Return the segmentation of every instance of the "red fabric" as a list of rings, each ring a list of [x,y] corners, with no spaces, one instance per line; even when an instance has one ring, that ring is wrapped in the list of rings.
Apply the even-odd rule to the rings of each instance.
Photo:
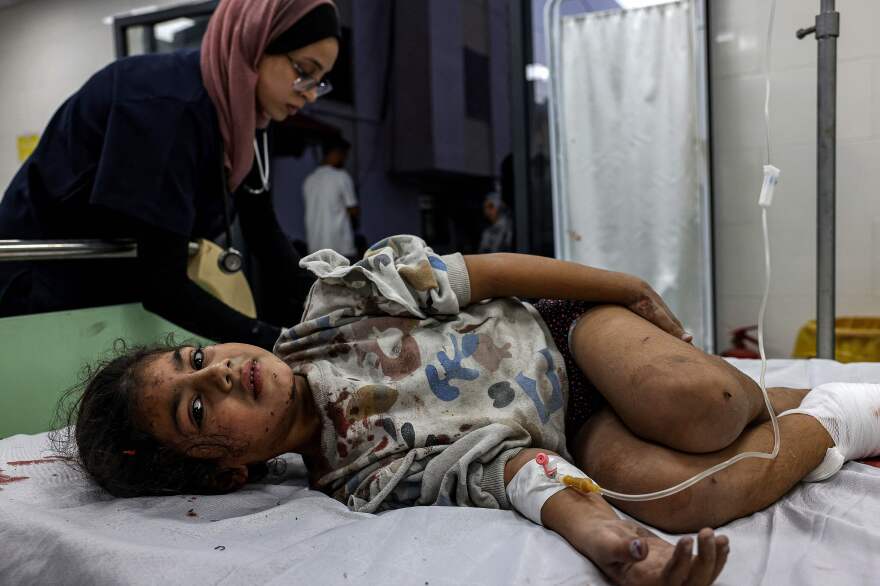
[[[201,71],[204,84],[217,110],[220,128],[224,143],[224,163],[228,172],[230,190],[235,191],[252,167],[254,154],[252,144],[256,128],[268,125],[269,119],[260,109],[256,97],[257,67],[268,44],[317,5],[328,3],[332,4],[332,0],[222,0],[211,19],[204,36],[201,48]]]
[[[869,465],[880,468],[880,458],[874,458],[872,459],[860,460],[861,463]]]

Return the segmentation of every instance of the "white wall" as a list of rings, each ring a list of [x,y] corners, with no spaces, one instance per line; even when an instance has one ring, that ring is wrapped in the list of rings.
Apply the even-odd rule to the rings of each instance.
[[[717,315],[720,349],[728,347],[726,332],[735,327],[756,323],[763,287],[763,256],[759,209],[756,203],[761,182],[764,159],[763,99],[764,95],[763,65],[770,0],[710,0],[714,152]],[[766,343],[769,357],[790,357],[799,327],[816,314],[816,42],[813,36],[797,41],[795,30],[813,25],[820,0],[778,0],[772,43],[771,66],[772,98],[771,107],[772,161],[782,172],[769,219],[774,274],[766,323]],[[880,62],[880,3],[875,0],[838,0],[837,9],[841,14],[841,35],[838,42],[837,315],[880,315]]]
[[[25,0],[0,9],[0,198],[19,166],[16,137],[23,134],[41,133],[57,107],[95,72],[114,59],[112,27],[101,23],[105,17],[148,5],[164,5],[176,3],[172,0]]]

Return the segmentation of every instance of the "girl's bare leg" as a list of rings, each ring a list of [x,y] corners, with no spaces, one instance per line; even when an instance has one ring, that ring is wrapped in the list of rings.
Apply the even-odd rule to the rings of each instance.
[[[766,409],[760,388],[753,380],[719,357],[710,355],[668,334],[641,317],[620,306],[604,305],[590,309],[580,320],[573,333],[572,350],[577,363],[585,375],[606,399],[625,425],[638,437],[682,451],[694,453],[709,453],[725,448],[737,439],[748,425],[766,420]],[[802,395],[805,391],[791,391]]]
[[[793,414],[779,419],[782,446],[776,460],[746,459],[700,482],[688,489],[664,499],[642,502],[608,501],[635,518],[669,532],[677,533],[695,531],[705,526],[716,527],[763,509],[776,501],[822,461],[828,448],[834,446],[830,436],[816,419],[807,415]],[[771,452],[773,445],[773,431],[770,423],[762,423],[746,429],[739,438],[723,450],[707,454],[685,453],[636,437],[611,410],[605,409],[585,423],[571,449],[576,463],[602,487],[629,494],[652,492],[673,486],[738,453],[750,451]]]

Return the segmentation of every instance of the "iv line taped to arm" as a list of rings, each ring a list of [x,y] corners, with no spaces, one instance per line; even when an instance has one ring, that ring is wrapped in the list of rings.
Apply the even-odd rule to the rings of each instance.
[[[759,349],[762,363],[759,384],[772,425],[774,436],[774,445],[771,452],[742,452],[672,487],[655,492],[640,494],[629,494],[616,492],[597,486],[597,490],[589,490],[611,498],[627,501],[645,501],[658,499],[670,496],[688,488],[708,477],[744,459],[750,458],[775,459],[778,454],[780,446],[780,434],[777,416],[770,402],[765,380],[767,363],[763,339],[763,327],[769,291],[771,273],[768,226],[767,221],[767,209],[772,201],[773,191],[778,181],[780,170],[772,165],[765,165],[764,170],[764,179],[760,199],[764,240],[765,280],[765,288],[759,315],[758,333]]]
[[[706,478],[746,458],[775,459],[780,449],[780,434],[777,416],[770,402],[765,380],[767,363],[763,340],[763,324],[769,292],[771,272],[767,214],[780,173],[779,169],[769,164],[764,166],[764,177],[759,203],[761,207],[764,242],[765,278],[765,288],[759,315],[758,333],[759,349],[762,363],[759,384],[772,425],[774,436],[774,445],[771,452],[742,452],[676,485],[663,490],[640,494],[629,494],[608,490],[598,485],[583,472],[560,457],[538,453],[534,459],[524,464],[507,485],[506,491],[511,504],[522,514],[537,524],[541,524],[540,508],[552,496],[568,486],[586,494],[593,493],[622,501],[646,501],[664,498],[684,490]]]

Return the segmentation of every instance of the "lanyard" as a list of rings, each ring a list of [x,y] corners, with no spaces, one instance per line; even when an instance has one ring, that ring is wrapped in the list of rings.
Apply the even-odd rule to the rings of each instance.
[[[253,188],[243,183],[245,190],[252,194],[259,194],[264,193],[270,189],[270,185],[269,181],[270,175],[270,163],[268,150],[267,131],[262,131],[262,141],[263,151],[262,158],[256,136],[253,143],[256,161],[261,182],[260,188]]]

